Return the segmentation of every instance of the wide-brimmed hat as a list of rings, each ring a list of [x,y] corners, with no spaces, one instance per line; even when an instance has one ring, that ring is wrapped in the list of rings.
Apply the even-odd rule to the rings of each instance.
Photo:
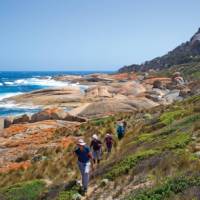
[[[180,72],[176,72],[172,74],[175,76],[180,76],[182,74]]]
[[[99,137],[95,134],[93,134],[92,138],[97,140],[98,138]]]
[[[77,144],[82,146],[86,145],[86,144],[83,139],[79,139],[77,143]]]

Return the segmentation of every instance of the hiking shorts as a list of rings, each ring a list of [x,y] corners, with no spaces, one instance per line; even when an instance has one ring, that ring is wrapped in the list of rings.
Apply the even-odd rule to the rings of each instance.
[[[97,150],[99,151],[93,151],[93,159],[97,160],[101,160],[101,153],[102,155],[101,150]]]
[[[112,147],[113,146],[107,146],[107,152],[110,153],[111,153]]]

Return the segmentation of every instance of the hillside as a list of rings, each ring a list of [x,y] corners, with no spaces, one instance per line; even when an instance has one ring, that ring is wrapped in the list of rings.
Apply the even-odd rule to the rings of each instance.
[[[128,122],[128,129],[125,138],[121,141],[116,143],[114,150],[110,158],[106,160],[104,154],[104,160],[100,166],[93,172],[92,179],[87,197],[81,198],[79,191],[79,187],[74,182],[77,178],[77,174],[76,162],[72,154],[73,144],[64,148],[41,149],[39,154],[46,157],[43,159],[34,161],[32,166],[26,170],[11,171],[0,175],[0,199],[3,200],[60,200],[85,199],[91,200],[102,199],[145,200],[150,199],[154,200],[173,199],[190,200],[199,199],[200,189],[199,169],[200,169],[200,105],[200,96],[193,96],[181,102],[177,102],[169,106],[159,106],[156,108],[133,113],[121,113],[104,118],[91,120],[81,125],[80,129],[75,131],[71,131],[70,135],[78,136],[83,135],[88,142],[94,132],[98,133],[102,138],[108,132],[115,134],[115,124],[117,120],[123,118]],[[65,129],[60,129],[56,136],[63,135],[68,135]]]
[[[200,61],[200,27],[199,30],[194,34],[190,40],[180,45],[173,50],[164,55],[160,57],[155,58],[149,61],[147,61],[143,64],[139,65],[135,64],[129,66],[125,66],[120,69],[119,72],[141,71],[147,71],[150,69],[159,69],[170,68],[171,66],[178,65],[182,64],[187,63],[193,62]]]

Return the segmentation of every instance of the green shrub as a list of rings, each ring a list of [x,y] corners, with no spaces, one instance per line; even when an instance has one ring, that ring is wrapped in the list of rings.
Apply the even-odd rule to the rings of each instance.
[[[186,111],[184,110],[179,110],[175,111],[172,111],[163,113],[160,117],[161,122],[165,124],[166,125],[168,125],[172,123],[173,121],[182,117],[186,114]]]
[[[133,155],[128,156],[123,160],[120,162],[115,164],[112,168],[105,176],[105,178],[112,180],[117,177],[124,174],[127,174],[129,171],[131,169],[140,161],[147,158],[157,154],[160,152],[156,150],[147,150],[145,151],[141,151]]]
[[[100,119],[96,119],[91,121],[91,124],[97,126],[102,126],[108,123],[112,123],[110,122],[114,121],[114,117],[113,116],[109,116],[109,117],[102,118]]]
[[[182,192],[188,188],[195,186],[200,186],[200,179],[198,176],[192,177],[184,177],[184,176],[182,177],[174,178],[167,181],[163,185],[155,187],[156,188],[140,191],[136,194],[133,194],[126,198],[124,199],[129,200],[160,200],[167,199],[173,194],[177,194]]]
[[[162,150],[171,149],[184,148],[190,141],[191,139],[189,134],[187,133],[177,133],[179,134],[168,136],[164,141],[164,143],[162,148],[164,149]]]
[[[134,140],[127,144],[130,145],[128,146],[141,143],[145,142],[149,142],[153,141],[153,140],[155,137],[155,135],[150,133],[144,133],[138,136],[139,137],[134,138]]]
[[[72,190],[73,191],[64,191],[60,192],[59,196],[58,196],[57,200],[72,200],[74,195],[78,193],[77,192]]]
[[[198,71],[197,71],[192,74],[192,78],[197,79],[199,80],[200,78],[200,72]]]
[[[44,190],[45,186],[45,184],[43,181],[39,180],[32,180],[34,181],[25,182],[13,185],[9,187],[4,188],[0,190],[0,194],[2,194],[6,199],[11,200],[38,200],[39,197]]]

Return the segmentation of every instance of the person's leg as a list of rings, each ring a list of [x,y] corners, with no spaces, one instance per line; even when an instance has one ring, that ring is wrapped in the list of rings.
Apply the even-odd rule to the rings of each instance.
[[[108,154],[112,153],[111,152],[112,146],[109,146],[108,149]]]
[[[101,149],[97,151],[97,163],[99,164],[101,159]]]
[[[79,169],[81,174],[82,180],[82,187],[84,184],[84,172],[85,166],[84,168],[84,163],[78,162]]]
[[[93,151],[93,162],[95,165],[97,157],[97,152],[95,151]]]
[[[107,146],[107,158],[110,156],[111,150],[110,146]]]
[[[108,157],[108,145],[106,145],[106,160]]]
[[[87,163],[86,163],[84,168],[83,183],[83,188],[85,192],[87,191],[89,182],[89,178],[90,166],[90,162],[89,162]]]

